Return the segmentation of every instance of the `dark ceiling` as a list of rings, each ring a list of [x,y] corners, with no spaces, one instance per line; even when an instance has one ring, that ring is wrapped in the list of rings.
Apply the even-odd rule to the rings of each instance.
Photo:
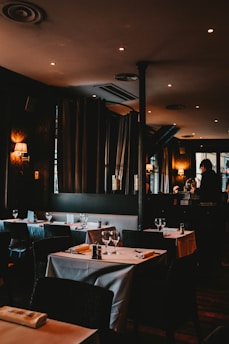
[[[177,0],[134,0],[130,1],[80,0],[37,0],[33,3],[0,0],[0,39],[1,45],[0,66],[50,85],[75,88],[80,93],[89,96],[96,95],[106,100],[111,109],[122,114],[129,113],[129,107],[139,111],[139,80],[132,81],[117,81],[115,75],[121,73],[131,73],[139,75],[138,63],[147,62],[145,80],[146,124],[156,129],[162,126],[175,124],[180,128],[175,135],[178,139],[229,139],[229,103],[228,99],[229,85],[229,48],[228,44],[229,30],[229,1],[195,0],[191,1]],[[214,28],[213,33],[208,33],[208,28]],[[123,47],[125,51],[119,51],[119,47]],[[55,62],[54,67],[49,64]]]

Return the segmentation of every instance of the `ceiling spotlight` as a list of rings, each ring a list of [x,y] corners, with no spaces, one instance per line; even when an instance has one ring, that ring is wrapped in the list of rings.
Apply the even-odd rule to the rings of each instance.
[[[135,81],[139,79],[139,76],[137,74],[131,73],[120,73],[115,75],[115,79],[119,81]]]

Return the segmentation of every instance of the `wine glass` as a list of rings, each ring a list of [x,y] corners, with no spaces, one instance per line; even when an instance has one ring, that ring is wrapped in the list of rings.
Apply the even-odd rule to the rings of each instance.
[[[114,230],[110,231],[110,238],[113,243],[115,248],[113,253],[115,254],[119,254],[119,252],[117,250],[117,245],[120,239],[120,234],[117,230]]]
[[[12,214],[15,220],[18,216],[18,209],[13,209],[12,212]]]
[[[84,215],[84,228],[87,228],[88,216],[88,215],[86,212]]]
[[[156,226],[158,231],[161,229],[161,218],[155,218],[154,222]]]
[[[161,230],[163,230],[166,225],[166,219],[165,218],[161,218]]]
[[[80,226],[83,230],[86,226],[85,225],[85,220],[86,222],[85,218],[86,220],[85,215],[87,214],[83,213],[80,213]]]
[[[51,222],[52,216],[53,215],[49,212],[47,212],[46,211],[45,216],[48,222]]]
[[[110,232],[107,230],[103,231],[101,232],[102,240],[103,244],[104,242],[105,248],[105,252],[102,253],[108,255],[111,254],[108,251],[108,246],[111,240]]]

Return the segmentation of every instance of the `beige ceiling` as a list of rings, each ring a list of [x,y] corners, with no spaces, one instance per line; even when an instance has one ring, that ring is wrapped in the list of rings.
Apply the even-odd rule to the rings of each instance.
[[[190,1],[180,0],[96,0],[36,0],[32,5],[37,5],[43,9],[46,14],[40,23],[29,22],[37,19],[36,13],[30,12],[28,3],[16,1],[0,1],[0,66],[50,85],[69,87],[76,87],[79,92],[90,96],[94,94],[110,102],[120,103],[123,105],[111,105],[112,110],[122,114],[129,113],[129,106],[139,112],[139,81],[117,81],[114,76],[118,73],[130,73],[139,74],[138,62],[147,61],[145,80],[146,123],[154,128],[175,123],[181,129],[174,135],[178,138],[229,139],[229,133],[229,13],[229,0],[194,0]],[[135,100],[127,101],[111,94],[103,86],[119,88],[131,94]],[[25,18],[26,24],[5,17],[7,12],[11,17],[16,15],[20,21]],[[213,27],[215,31],[211,35],[206,31]],[[118,51],[119,46],[126,47],[123,52]],[[49,65],[53,60],[57,64],[54,66]],[[176,109],[167,109],[171,105]],[[167,87],[170,82],[173,87]],[[218,118],[218,123],[213,122]]]

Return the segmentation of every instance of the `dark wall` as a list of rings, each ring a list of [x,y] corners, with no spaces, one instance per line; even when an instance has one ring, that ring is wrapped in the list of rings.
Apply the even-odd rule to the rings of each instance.
[[[109,194],[80,194],[62,193],[60,194],[53,194],[51,197],[50,206],[50,210],[54,211],[71,212],[79,212],[98,213],[132,215],[138,215],[138,199],[136,195]]]

